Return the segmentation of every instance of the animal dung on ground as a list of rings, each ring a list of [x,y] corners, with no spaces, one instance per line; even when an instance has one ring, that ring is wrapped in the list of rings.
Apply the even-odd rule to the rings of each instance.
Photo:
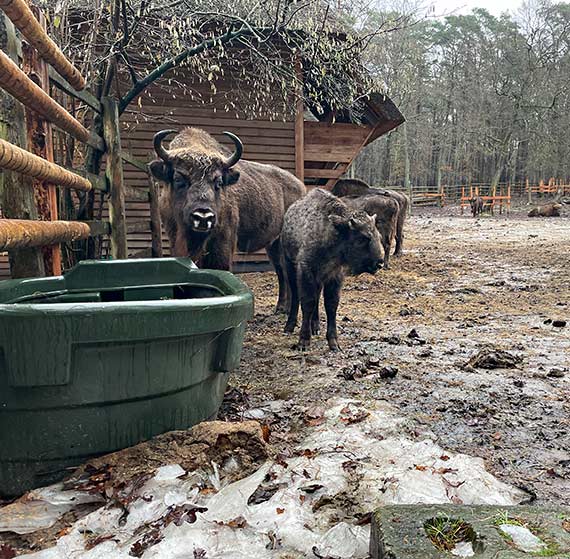
[[[517,368],[522,362],[522,357],[514,355],[504,350],[493,348],[483,348],[470,358],[465,367],[489,369],[508,368]]]

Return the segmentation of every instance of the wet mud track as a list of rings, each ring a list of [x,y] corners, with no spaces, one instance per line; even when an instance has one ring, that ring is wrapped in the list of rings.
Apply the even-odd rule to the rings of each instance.
[[[253,418],[269,425],[274,449],[286,453],[318,419],[320,412],[333,398],[346,397],[364,401],[387,400],[405,417],[406,435],[419,438],[431,437],[444,448],[484,458],[487,468],[504,482],[526,489],[530,501],[570,504],[570,218],[532,219],[518,216],[481,218],[422,215],[408,221],[404,257],[392,260],[392,269],[375,275],[348,279],[343,291],[339,313],[339,340],[342,352],[329,353],[323,335],[314,338],[312,348],[304,354],[292,349],[297,337],[283,334],[284,317],[272,315],[277,293],[273,273],[242,275],[256,296],[256,314],[248,329],[241,367],[234,377],[220,416],[228,419]],[[485,369],[468,364],[471,358],[487,348],[505,350],[516,359],[512,368]]]

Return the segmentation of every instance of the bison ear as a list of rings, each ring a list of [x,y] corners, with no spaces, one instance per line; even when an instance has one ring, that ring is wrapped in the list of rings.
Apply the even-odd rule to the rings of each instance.
[[[234,184],[239,180],[240,176],[240,172],[231,168],[229,168],[224,174],[224,185],[228,186]]]
[[[348,219],[344,217],[340,216],[336,214],[330,214],[328,217],[329,221],[334,225],[334,227],[342,231],[345,231],[350,228],[350,224]]]
[[[161,181],[167,183],[171,182],[172,176],[172,166],[168,163],[161,159],[156,159],[151,162],[148,166],[150,172],[156,179]]]

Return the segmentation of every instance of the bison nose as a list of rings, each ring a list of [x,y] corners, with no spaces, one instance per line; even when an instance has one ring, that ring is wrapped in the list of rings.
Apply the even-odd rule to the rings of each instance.
[[[210,210],[204,209],[194,210],[190,217],[191,225],[192,229],[203,232],[210,231],[213,227],[215,223],[216,219],[216,215]]]
[[[377,272],[382,266],[383,264],[383,259],[381,258],[379,259],[375,259],[370,262],[370,272],[373,273]]]

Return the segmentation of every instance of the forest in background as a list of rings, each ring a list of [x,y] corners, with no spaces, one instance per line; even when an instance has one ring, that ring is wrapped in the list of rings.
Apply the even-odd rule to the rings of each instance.
[[[395,32],[375,37],[364,53],[366,65],[383,84],[386,92],[405,115],[407,122],[391,133],[368,146],[354,162],[351,174],[376,185],[405,185],[408,179],[412,185],[492,184],[521,182],[527,178],[534,182],[551,177],[570,179],[570,4],[539,1],[525,4],[515,13],[496,17],[482,9],[474,9],[469,15],[455,15],[434,19],[424,18]],[[368,17],[367,24],[374,25],[374,17],[381,18],[386,14],[377,13]]]

